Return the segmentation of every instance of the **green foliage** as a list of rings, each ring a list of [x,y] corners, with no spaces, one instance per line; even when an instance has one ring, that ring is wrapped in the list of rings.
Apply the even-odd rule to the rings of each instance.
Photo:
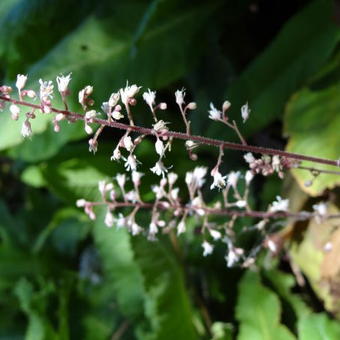
[[[240,283],[239,292],[239,299],[236,311],[236,316],[240,323],[240,331],[237,339],[255,339],[253,340],[262,339],[294,339],[294,337],[285,326],[280,325],[280,319],[281,309],[279,300],[276,295],[266,288],[262,286],[259,280],[259,276],[254,273],[247,272],[244,276]]]
[[[300,320],[298,325],[299,333],[299,340],[316,339],[314,340],[329,339],[335,339],[339,338],[340,334],[340,325],[336,322],[329,319],[323,312],[319,314],[315,314]]]
[[[340,89],[339,83],[318,91],[303,89],[294,96],[287,105],[285,123],[285,132],[290,138],[289,142],[287,146],[287,151],[298,153],[308,154],[329,159],[337,159],[340,147],[340,143],[337,137],[340,120],[338,113],[340,109],[340,102],[338,94]],[[294,170],[293,173],[299,184],[302,189],[311,195],[316,196],[320,195],[326,189],[331,189],[340,184],[339,176],[330,174],[322,174],[316,178],[314,185],[306,186],[305,183],[311,180],[312,176],[308,172],[304,172],[300,170]],[[324,166],[323,169],[334,170],[329,166]],[[314,166],[309,162],[305,162],[306,166]]]

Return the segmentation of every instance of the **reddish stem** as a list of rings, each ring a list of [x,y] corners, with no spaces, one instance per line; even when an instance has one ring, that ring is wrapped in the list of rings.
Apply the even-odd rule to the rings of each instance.
[[[172,131],[167,131],[162,133],[163,136],[166,136],[184,140],[191,140],[202,144],[211,145],[217,147],[221,147],[224,149],[238,150],[240,151],[280,156],[301,161],[308,161],[316,163],[340,167],[340,161],[310,156],[288,152],[276,149],[241,144],[223,141],[206,137],[194,135],[190,135],[183,133]],[[140,134],[149,135],[154,135],[155,133],[154,129],[137,126],[133,126],[113,121],[110,122],[106,120],[95,118],[92,122],[119,129],[125,130],[129,129]],[[41,109],[40,105],[30,103],[5,97],[6,96],[0,96],[0,100],[2,100],[16,104],[30,107],[36,109]],[[84,120],[84,116],[75,112],[51,108],[51,111],[55,113],[62,113],[76,120]]]

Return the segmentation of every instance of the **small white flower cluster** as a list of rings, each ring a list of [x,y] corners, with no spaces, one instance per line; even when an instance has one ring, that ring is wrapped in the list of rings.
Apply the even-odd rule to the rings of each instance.
[[[174,228],[179,236],[187,230],[187,218],[193,218],[200,219],[202,224],[201,233],[203,237],[202,245],[204,257],[211,254],[214,248],[214,243],[221,241],[227,244],[226,262],[229,267],[233,265],[243,258],[243,250],[234,246],[231,237],[230,231],[235,220],[234,218],[220,225],[208,221],[210,209],[231,208],[249,208],[246,195],[241,195],[236,185],[241,177],[241,172],[232,172],[226,176],[226,182],[223,194],[222,200],[209,207],[203,199],[203,187],[206,181],[207,168],[199,166],[186,173],[185,181],[190,197],[188,204],[182,204],[179,193],[180,189],[175,186],[179,175],[171,171],[166,175],[162,176],[158,184],[152,185],[151,189],[155,196],[155,200],[150,203],[144,202],[141,197],[139,189],[141,184],[142,173],[135,171],[131,171],[131,181],[134,189],[128,190],[127,175],[118,173],[115,177],[117,188],[111,183],[104,181],[99,182],[98,188],[102,198],[102,202],[88,202],[83,199],[77,201],[77,206],[83,207],[85,212],[92,219],[96,218],[92,207],[105,204],[107,208],[104,220],[105,225],[109,227],[115,226],[119,228],[125,227],[133,235],[146,234],[149,240],[156,240],[160,231],[167,233]],[[148,228],[142,228],[137,222],[136,216],[139,209],[148,208],[152,211],[150,224]],[[230,188],[234,191],[235,202],[228,202],[227,196]],[[131,210],[126,214],[120,213],[115,216],[112,211],[119,209]],[[165,217],[170,209],[172,217],[167,223]],[[244,182],[248,183],[246,174]]]
[[[112,93],[107,101],[102,103],[101,108],[106,116],[105,124],[97,118],[100,113],[90,108],[94,103],[92,97],[93,87],[88,85],[78,92],[78,100],[85,112],[82,117],[69,111],[66,99],[70,93],[69,88],[72,74],[56,76],[57,88],[66,110],[58,110],[52,107],[55,86],[51,80],[39,80],[40,88],[38,94],[26,87],[27,75],[18,75],[15,85],[19,95],[19,100],[11,100],[9,110],[14,121],[20,119],[20,105],[25,105],[22,98],[37,99],[41,102],[37,105],[26,103],[32,111],[25,113],[21,133],[23,137],[30,137],[32,133],[31,121],[36,117],[35,110],[45,113],[55,112],[53,123],[55,133],[60,130],[59,121],[66,119],[70,122],[80,119],[84,120],[84,129],[87,134],[93,135],[89,140],[89,150],[93,152],[97,151],[99,137],[106,125],[125,129],[125,132],[114,149],[110,160],[124,160],[125,171],[129,171],[133,188],[127,182],[128,178],[126,174],[115,175],[116,188],[112,183],[101,181],[98,186],[103,202],[89,202],[83,199],[77,201],[77,206],[82,207],[92,221],[96,218],[93,208],[97,205],[104,204],[107,208],[104,221],[107,226],[125,227],[134,235],[145,233],[150,240],[155,240],[160,232],[167,232],[174,229],[179,236],[186,231],[189,218],[198,220],[201,225],[203,255],[207,256],[214,251],[214,242],[220,241],[226,244],[228,250],[225,257],[228,268],[246,257],[244,251],[234,245],[232,227],[238,216],[248,216],[257,217],[262,216],[262,220],[254,226],[258,231],[263,231],[268,220],[267,215],[287,216],[289,211],[289,201],[278,196],[268,207],[267,211],[257,215],[252,211],[248,202],[250,184],[255,174],[270,175],[276,172],[281,179],[285,170],[298,166],[299,162],[285,157],[264,155],[257,160],[252,153],[247,153],[244,157],[250,168],[244,175],[239,171],[233,171],[224,175],[221,166],[225,143],[221,142],[217,164],[209,171],[212,178],[210,189],[217,189],[221,198],[212,205],[205,202],[203,193],[209,168],[200,165],[185,174],[185,182],[189,196],[188,203],[182,204],[179,193],[180,189],[175,184],[178,177],[176,173],[168,171],[172,166],[163,165],[166,152],[170,151],[174,137],[185,139],[185,146],[191,159],[196,160],[198,156],[192,152],[200,144],[207,144],[204,137],[190,135],[191,123],[188,119],[189,111],[195,110],[197,106],[195,102],[186,103],[186,92],[184,88],[175,92],[175,101],[180,111],[186,129],[184,133],[169,131],[167,122],[158,119],[156,111],[168,109],[165,102],[156,103],[156,92],[149,89],[143,93],[142,97],[151,113],[154,123],[151,129],[135,126],[131,110],[137,102],[136,98],[141,88],[135,84],[126,86]],[[144,174],[136,170],[140,163],[135,154],[136,147],[141,143],[147,134],[155,138],[154,147],[158,159],[150,171],[160,177],[159,183],[150,187],[155,196],[155,201],[151,203],[142,202],[140,191],[141,179]],[[210,102],[209,118],[224,124],[235,132],[243,145],[247,145],[236,124],[227,114],[232,103],[226,100],[219,109]],[[314,217],[320,223],[328,216],[326,203],[321,203],[313,205],[314,213],[305,213],[305,216]],[[151,220],[148,228],[142,228],[137,222],[136,217],[139,209],[152,208]],[[11,99],[11,87],[2,85],[0,89],[1,96],[0,109],[4,108],[6,100]],[[221,210],[232,218],[220,225],[208,220],[217,212],[221,213]],[[247,103],[241,107],[241,117],[245,123],[251,112]],[[120,212],[116,217],[112,212],[118,208],[132,210],[125,216]],[[172,215],[169,222],[164,222],[167,209]],[[116,122],[124,118],[129,121],[129,125]],[[94,131],[93,123],[101,125]],[[245,261],[250,264],[253,259],[252,257]],[[117,197],[121,197],[122,201],[117,201]],[[269,248],[274,246],[268,244]],[[136,138],[135,133],[139,134]]]
[[[243,156],[245,160],[249,165],[249,167],[253,174],[261,174],[264,176],[268,176],[277,173],[280,178],[284,178],[284,170],[289,168],[296,167],[298,163],[296,161],[275,155],[274,156],[264,155],[260,159],[255,159],[252,153],[248,153]]]

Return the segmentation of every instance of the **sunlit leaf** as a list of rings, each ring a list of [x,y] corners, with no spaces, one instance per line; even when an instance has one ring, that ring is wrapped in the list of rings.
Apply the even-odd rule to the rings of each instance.
[[[262,340],[276,339],[284,340],[288,339],[291,340],[295,338],[285,326],[280,323],[281,306],[278,297],[271,291],[263,286],[260,281],[258,274],[247,271],[240,283],[239,290],[239,297],[236,309],[236,316],[240,323],[240,329],[238,337],[239,340],[247,339]]]
[[[285,132],[289,139],[287,147],[287,151],[335,160],[339,159],[340,141],[338,137],[338,132],[340,124],[340,101],[339,96],[340,86],[338,84],[319,91],[304,89],[296,94],[290,101],[287,107],[285,119]],[[326,189],[331,189],[340,184],[340,176],[336,174],[320,174],[316,178],[308,171],[296,169],[291,171],[302,189],[309,194],[315,196],[319,195]],[[311,162],[303,162],[305,166],[319,168],[334,171],[336,167],[317,165]],[[312,181],[311,185],[305,183]]]

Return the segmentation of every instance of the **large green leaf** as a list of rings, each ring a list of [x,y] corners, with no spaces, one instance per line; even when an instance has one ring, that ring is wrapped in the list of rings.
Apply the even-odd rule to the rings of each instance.
[[[340,110],[340,101],[339,97],[340,85],[336,84],[323,90],[315,91],[308,89],[304,89],[294,95],[287,106],[285,120],[285,132],[289,139],[287,147],[287,151],[336,160],[339,159],[340,141],[338,137],[339,135],[340,118],[339,114]],[[302,189],[311,195],[315,196],[319,195],[326,189],[331,189],[340,184],[340,175],[330,174],[321,174],[314,180],[312,185],[305,186],[305,182],[309,181],[314,178],[310,172],[294,169],[292,173]],[[336,168],[329,166],[323,166],[310,162],[303,162],[307,166],[331,170],[336,170]]]
[[[231,117],[240,117],[240,107],[248,101],[252,111],[250,117],[245,126],[245,133],[249,135],[255,131],[265,126],[270,122],[279,117],[288,98],[315,73],[316,73],[332,54],[340,39],[340,30],[332,19],[333,5],[332,1],[326,0],[314,0],[287,22],[274,40],[260,56],[256,58],[227,91],[227,97],[232,103]],[[209,131],[209,135],[222,136],[220,135],[235,137],[235,133],[228,133],[223,125],[214,124]]]
[[[240,283],[239,290],[239,297],[236,309],[236,316],[240,323],[240,329],[238,337],[239,340],[247,339],[258,340],[268,340],[272,339],[279,340],[294,339],[294,337],[286,327],[280,324],[281,307],[278,297],[271,291],[263,286],[260,281],[258,274],[248,271],[244,276]]]
[[[340,338],[340,324],[337,322],[328,318],[326,314],[322,313],[318,314],[313,314],[299,320],[298,327],[299,340],[311,340],[309,339],[318,340],[331,340]]]
[[[185,286],[182,270],[177,261],[174,253],[168,249],[168,245],[164,242],[157,241],[152,243],[144,238],[139,237],[133,239],[133,248],[135,252],[136,261],[140,267],[144,279],[145,289],[145,312],[151,323],[151,330],[140,330],[140,338],[144,340],[159,339],[167,340],[176,339],[198,339],[198,335],[194,326],[194,315],[190,302],[188,292]]]
[[[18,73],[23,73],[29,65],[38,60],[54,45],[68,33],[74,29],[93,8],[99,6],[92,0],[83,0],[80,7],[78,0],[61,0],[57,1],[41,0],[2,0],[0,7],[0,29],[2,33],[0,37],[0,58],[2,64],[6,66],[4,72],[8,78],[13,78]],[[59,29],[50,29],[55,25]]]
[[[143,312],[144,294],[145,294],[142,275],[139,266],[135,260],[135,256],[132,247],[130,237],[126,229],[111,229],[106,227],[103,222],[105,211],[101,211],[96,221],[93,231],[95,242],[102,260],[105,277],[105,280],[110,283],[112,290],[112,296],[118,303],[120,310],[129,318],[136,320],[143,316]]]

